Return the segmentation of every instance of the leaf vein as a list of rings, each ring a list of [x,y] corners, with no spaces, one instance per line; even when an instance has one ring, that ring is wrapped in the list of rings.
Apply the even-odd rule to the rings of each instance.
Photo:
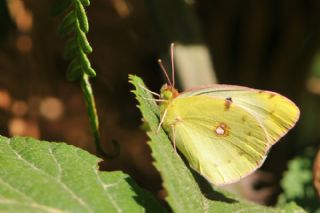
[[[104,183],[101,179],[98,173],[98,171],[96,167],[97,166],[92,167],[93,170],[95,175],[96,175],[97,179],[103,190],[104,194],[106,194],[106,195],[114,207],[117,211],[118,212],[122,212],[122,210],[117,204],[110,194],[108,193],[107,188],[111,187],[111,185],[114,186],[112,185],[117,185],[117,183],[113,184],[104,184]],[[78,158],[82,160],[83,159],[79,156],[78,151],[79,150],[75,150],[75,153]],[[105,186],[109,186],[110,187],[105,187]]]
[[[30,203],[18,202],[14,200],[10,199],[6,199],[0,198],[0,204],[11,204],[15,206],[15,207],[19,205],[33,207],[31,208],[36,208],[41,210],[45,210],[46,212],[55,213],[66,213],[69,211],[66,211],[59,209],[48,207],[49,206],[40,205],[37,203]]]
[[[86,208],[89,212],[93,212],[93,210],[79,197],[66,185],[62,182],[49,174],[46,172],[37,167],[33,164],[28,161],[28,160],[24,158],[11,146],[10,145],[10,139],[7,139],[6,142],[7,143],[9,147],[17,157],[19,159],[27,165],[33,169],[43,174],[48,177],[57,181],[72,197],[81,205]],[[25,138],[24,137],[25,143],[27,143]]]

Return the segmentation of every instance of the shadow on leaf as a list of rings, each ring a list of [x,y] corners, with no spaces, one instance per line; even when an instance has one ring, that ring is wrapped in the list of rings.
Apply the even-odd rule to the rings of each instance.
[[[240,201],[233,199],[226,196],[222,193],[218,191],[213,189],[212,185],[202,176],[200,174],[190,167],[186,159],[180,154],[179,154],[182,158],[185,164],[191,172],[201,191],[204,196],[208,199],[214,201],[219,201],[227,203],[236,203]]]

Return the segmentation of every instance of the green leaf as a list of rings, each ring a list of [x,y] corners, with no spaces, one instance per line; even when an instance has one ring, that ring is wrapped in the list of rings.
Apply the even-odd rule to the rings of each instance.
[[[58,34],[62,37],[63,37],[71,33],[75,29],[76,17],[74,11],[70,11],[64,18],[61,23],[58,27]]]
[[[288,171],[285,172],[284,177],[281,182],[281,184],[285,192],[288,199],[301,198],[305,196],[305,190],[308,183],[312,183],[312,162],[311,162],[306,158],[298,157],[293,160],[290,161],[288,167]],[[314,196],[315,198],[315,194],[314,192]]]
[[[152,151],[152,155],[155,161],[154,164],[161,174],[163,181],[163,185],[168,194],[166,199],[175,213],[213,212],[217,213],[240,212],[260,213],[263,212],[267,213],[284,212],[293,212],[286,210],[286,207],[276,209],[262,206],[234,197],[227,193],[216,190],[203,178],[187,166],[179,155],[174,150],[169,139],[161,127],[157,134],[157,130],[159,123],[159,109],[155,102],[151,100],[154,97],[145,89],[146,87],[141,79],[138,77],[131,75],[129,78],[131,83],[135,86],[135,91],[133,91],[139,103],[139,108],[142,113],[144,119],[149,125],[151,130],[148,134],[151,140],[149,143]],[[300,207],[295,208],[295,212],[305,212]]]
[[[70,63],[68,66],[66,73],[66,78],[70,81],[78,80],[83,74],[81,67],[80,61],[79,58],[74,58]]]
[[[39,141],[30,138],[18,137],[10,139],[5,137],[0,136],[0,212],[111,212],[166,212],[151,195],[137,186],[129,176],[119,171],[113,172],[99,172],[97,163],[101,160],[95,156],[78,148],[62,143]]]
[[[87,55],[81,51],[80,52],[79,56],[80,56],[79,60],[81,64],[81,68],[85,74],[86,73],[88,76],[92,77],[96,76],[96,72],[91,68],[91,64],[88,58],[87,59]]]
[[[63,57],[65,60],[69,60],[73,58],[78,54],[79,50],[78,46],[78,42],[76,38],[71,38],[67,43],[64,49],[64,52]]]
[[[286,212],[297,212],[297,209],[301,209],[296,203],[292,202],[291,202],[287,204],[283,206],[282,205],[282,209]]]
[[[92,48],[90,44],[87,39],[86,34],[80,29],[78,29],[77,34],[77,39],[79,47],[81,47],[82,51],[88,54],[92,52]]]
[[[54,6],[52,8],[51,13],[54,17],[55,16],[60,14],[70,7],[73,1],[71,0],[58,0],[60,1],[55,2]]]
[[[89,6],[90,5],[90,1],[88,0],[80,0],[83,6]]]
[[[75,7],[76,15],[78,19],[80,27],[81,30],[86,33],[89,31],[89,25],[86,13],[84,8],[80,1],[81,0],[75,0]]]
[[[82,69],[87,75],[91,77],[95,77],[96,75],[96,74],[95,70],[91,67],[82,67]]]
[[[302,206],[309,212],[320,212],[320,208],[319,201],[318,197],[313,185],[313,176],[312,171],[314,158],[316,153],[313,147],[307,147],[300,155],[289,161],[288,166],[288,170],[284,174],[283,178],[281,181],[281,185],[283,189],[283,193],[279,197],[278,203],[280,204],[293,201]]]
[[[79,47],[84,53],[88,54],[92,52],[92,49],[84,33],[83,32],[79,35],[76,36],[78,37],[74,37],[70,39],[69,39],[64,50],[64,56],[63,54],[64,59],[69,60],[79,54]],[[79,38],[80,37],[82,38]]]

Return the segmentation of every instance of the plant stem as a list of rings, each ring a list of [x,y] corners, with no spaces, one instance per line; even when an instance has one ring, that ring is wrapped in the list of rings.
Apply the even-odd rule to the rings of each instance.
[[[103,157],[108,158],[113,158],[117,156],[119,152],[119,146],[117,142],[116,141],[112,141],[114,146],[114,153],[109,154],[104,151],[101,145],[99,129],[99,121],[96,108],[95,101],[91,85],[89,81],[89,78],[87,74],[84,74],[82,78],[81,79],[81,88],[84,94],[84,97],[90,122],[91,129],[93,133],[95,145],[96,145],[96,149],[97,153]]]

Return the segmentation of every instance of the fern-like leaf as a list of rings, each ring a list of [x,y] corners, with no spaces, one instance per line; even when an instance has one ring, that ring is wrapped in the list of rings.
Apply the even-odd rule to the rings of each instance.
[[[90,0],[62,0],[57,3],[53,9],[53,14],[59,14],[64,13],[66,14],[58,28],[58,34],[63,37],[69,37],[68,41],[63,54],[64,58],[71,61],[66,72],[66,78],[70,81],[75,81],[79,79],[81,88],[84,94],[85,100],[88,110],[88,114],[92,131],[94,136],[97,152],[104,157],[111,158],[117,155],[118,149],[112,154],[108,154],[104,152],[100,143],[99,126],[98,117],[91,85],[89,81],[89,77],[96,77],[96,72],[92,67],[87,55],[92,52],[92,48],[86,36],[89,30],[89,25],[87,15],[84,7],[90,5]]]

